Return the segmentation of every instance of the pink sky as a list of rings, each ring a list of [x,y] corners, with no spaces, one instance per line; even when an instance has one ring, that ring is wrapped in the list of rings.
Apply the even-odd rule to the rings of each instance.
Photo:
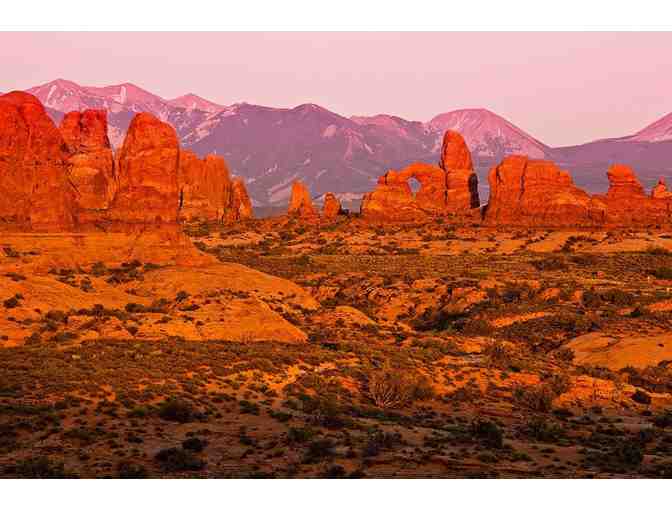
[[[2,64],[1,91],[26,88],[62,77],[86,85],[106,85],[129,81],[169,99],[190,91],[224,105],[242,101],[264,105],[289,107],[311,101],[343,115],[388,113],[423,122],[439,113],[465,107],[485,107],[503,116],[549,145],[559,146],[630,134],[672,110],[672,33],[649,32],[543,33],[387,33],[383,32],[341,33],[187,33],[0,33],[0,52]]]

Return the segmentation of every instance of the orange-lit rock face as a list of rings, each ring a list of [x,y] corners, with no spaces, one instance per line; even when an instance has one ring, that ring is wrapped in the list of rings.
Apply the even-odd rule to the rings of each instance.
[[[71,228],[73,224],[73,197],[71,187],[67,180],[65,144],[59,131],[46,113],[40,102],[32,95],[22,92],[13,92],[0,97],[0,218],[4,222],[40,231],[45,230],[51,231]]]
[[[173,222],[177,220],[179,203],[178,171],[180,151],[175,129],[147,113],[141,113],[136,115],[130,125],[123,145],[118,156],[118,171],[119,187],[110,209],[110,219],[121,222],[150,222],[154,221]]]
[[[102,110],[87,110],[83,112],[71,112],[66,115],[61,123],[60,130],[66,144],[69,156],[68,161],[68,176],[75,190],[76,211],[79,223],[85,223],[90,220],[96,218],[109,207],[116,189],[114,158],[107,134],[107,119],[106,112]]]
[[[669,223],[672,210],[672,201],[664,195],[667,191],[664,182],[655,187],[650,198],[646,195],[643,188],[632,169],[625,165],[612,165],[607,173],[610,185],[607,195],[595,198],[605,204],[606,210],[604,217],[604,222],[610,225],[657,224]]]
[[[480,204],[478,193],[478,180],[473,168],[470,152],[462,136],[457,132],[449,130],[444,134],[440,166],[446,173],[446,206],[449,211],[456,212],[467,209],[479,208]]]
[[[652,189],[651,194],[651,198],[656,199],[662,199],[666,200],[668,199],[672,199],[672,192],[668,191],[665,180],[661,177],[656,185]]]
[[[424,163],[414,163],[399,171],[389,171],[379,179],[376,189],[364,197],[362,205],[362,214],[366,217],[388,221],[406,221],[421,220],[430,216],[452,215],[470,217],[480,205],[477,188],[477,177],[474,172],[469,151],[461,135],[453,131],[447,131],[444,137],[440,167]],[[420,183],[420,188],[414,195],[408,182],[413,179]]]
[[[232,190],[229,205],[226,212],[225,218],[229,221],[236,221],[254,218],[252,204],[248,194],[244,183],[242,179],[238,178],[233,181]]]
[[[203,161],[190,151],[182,151],[180,157],[180,175],[179,179],[180,191],[180,217],[189,220],[198,219],[210,221],[219,221],[223,220],[232,198],[232,184],[227,165],[223,158],[209,154]]]
[[[341,204],[337,197],[332,193],[328,193],[325,195],[324,202],[322,212],[322,217],[325,219],[334,219],[340,214],[341,210]]]
[[[313,218],[317,216],[317,212],[313,206],[311,198],[307,187],[302,183],[298,181],[295,181],[292,186],[290,201],[288,209],[288,215],[296,216],[304,218]]]
[[[489,175],[490,197],[485,213],[485,222],[491,224],[513,224],[547,226],[578,225],[592,223],[595,208],[599,209],[599,204],[594,204],[588,194],[574,185],[570,175],[556,166],[553,162],[541,160],[531,160],[525,156],[511,156],[506,158],[498,165],[491,170]]]

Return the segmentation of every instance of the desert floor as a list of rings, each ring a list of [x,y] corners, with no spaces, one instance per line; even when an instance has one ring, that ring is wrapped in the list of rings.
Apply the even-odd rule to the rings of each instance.
[[[456,227],[446,224],[379,226],[348,218],[320,225],[273,217],[230,226],[201,224],[136,233],[22,234],[3,232],[0,241],[0,400],[0,476],[11,477],[672,477],[672,233],[660,230],[572,231]]]

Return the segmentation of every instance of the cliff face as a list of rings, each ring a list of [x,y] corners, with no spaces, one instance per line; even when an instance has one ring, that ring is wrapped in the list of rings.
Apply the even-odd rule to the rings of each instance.
[[[179,218],[225,221],[234,221],[252,216],[252,206],[243,182],[231,180],[226,163],[222,158],[210,155],[201,160],[189,152],[180,149],[174,129],[149,113],[137,114],[132,121],[121,149],[115,157],[109,140],[106,111],[88,110],[66,114],[59,128],[54,125],[37,99],[26,92],[13,92],[0,97],[0,222],[9,228],[28,230],[64,231],[109,223],[117,224],[174,223]]]
[[[68,177],[75,191],[75,213],[78,223],[86,223],[102,219],[112,200],[117,190],[114,155],[107,134],[107,119],[106,112],[102,110],[87,110],[83,112],[71,112],[65,116],[60,126],[60,131],[66,145],[68,154],[67,164],[68,168]]]
[[[39,101],[28,93],[13,92],[0,97],[0,222],[17,224],[22,228],[36,231],[70,229],[74,224],[74,193],[67,176],[67,151],[63,138]]]

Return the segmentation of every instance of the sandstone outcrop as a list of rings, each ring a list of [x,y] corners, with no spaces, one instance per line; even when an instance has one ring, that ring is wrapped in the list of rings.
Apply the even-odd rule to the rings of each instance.
[[[238,221],[254,218],[251,199],[248,194],[244,182],[240,177],[233,180],[229,205],[227,209],[225,219],[228,221]]]
[[[341,212],[341,204],[337,197],[332,193],[326,193],[324,198],[324,202],[322,210],[322,217],[327,220],[336,218]]]
[[[474,171],[469,151],[461,135],[454,131],[447,131],[444,136],[439,166],[422,163],[414,163],[399,171],[390,170],[380,178],[374,191],[365,195],[362,205],[362,215],[367,218],[385,221],[413,221],[426,219],[430,217],[451,215],[466,218],[470,217],[475,218],[480,204],[477,187],[477,177]],[[414,194],[410,185],[412,179],[420,184],[418,191]]]
[[[668,191],[666,184],[665,179],[661,177],[656,185],[652,189],[651,194],[651,198],[656,199],[668,199],[672,198],[672,192]]]
[[[478,180],[474,170],[470,152],[463,137],[457,132],[449,130],[444,135],[442,147],[440,166],[446,173],[446,208],[452,212],[456,212],[477,208],[481,205],[478,193]]]
[[[532,160],[525,156],[509,156],[491,170],[489,175],[490,195],[489,201],[485,210],[484,219],[487,224],[515,224],[537,226],[565,226],[589,224],[594,221],[593,216],[599,217],[602,206],[594,203],[586,192],[575,186],[569,173],[558,168],[553,162],[541,160]]]
[[[179,200],[178,174],[180,151],[175,129],[148,113],[140,113],[133,118],[118,157],[118,170],[119,188],[111,205],[109,217],[114,221],[127,223],[172,222],[177,221]]]
[[[25,92],[11,92],[0,97],[0,222],[37,231],[49,231],[72,228],[74,224],[73,207],[74,197],[72,187],[67,178],[65,143],[60,133],[37,98]]]
[[[182,151],[180,155],[180,174],[179,178],[180,192],[179,202],[181,218],[189,220],[199,219],[209,221],[221,221],[225,218],[226,212],[232,202],[233,194],[233,186],[226,163],[223,158],[211,154],[201,160],[192,151]]]
[[[660,196],[653,198],[647,195],[632,169],[628,166],[615,164],[610,167],[607,173],[610,185],[606,195],[596,196],[595,200],[601,202],[606,207],[603,222],[608,225],[645,225],[666,223],[670,221],[672,201],[669,197],[665,198]],[[656,193],[660,195],[663,190],[659,187]]]
[[[67,147],[68,155],[68,176],[75,190],[75,198],[77,222],[81,224],[101,219],[104,213],[108,209],[116,191],[115,166],[113,153],[107,133],[107,116],[104,110],[87,110],[83,112],[71,112],[65,115],[60,126],[60,130]]]
[[[308,188],[301,181],[295,181],[292,186],[291,195],[287,213],[288,215],[303,218],[305,219],[316,218],[318,215],[313,205]]]

